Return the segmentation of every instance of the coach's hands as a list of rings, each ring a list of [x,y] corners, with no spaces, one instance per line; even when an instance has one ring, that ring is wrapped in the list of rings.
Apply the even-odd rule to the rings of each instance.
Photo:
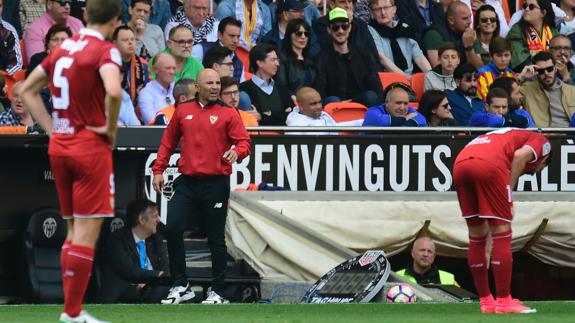
[[[224,153],[223,158],[230,164],[232,164],[237,161],[238,157],[238,155],[236,151],[232,149],[230,149]]]
[[[100,135],[105,137],[108,141],[109,143],[111,148],[113,149],[115,145],[116,135],[116,128],[110,129],[105,125],[103,126],[96,127],[90,126],[86,126],[86,129]]]
[[[162,174],[155,174],[153,178],[153,187],[156,192],[161,193],[162,188],[164,184],[164,179]]]

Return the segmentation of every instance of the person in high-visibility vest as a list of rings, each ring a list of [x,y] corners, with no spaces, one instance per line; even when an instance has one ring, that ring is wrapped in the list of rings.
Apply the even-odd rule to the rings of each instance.
[[[434,262],[436,253],[435,252],[435,244],[433,240],[428,237],[421,237],[416,240],[413,246],[411,254],[413,260],[408,266],[408,267],[395,272],[397,274],[414,283],[421,284],[430,284],[453,285],[460,287],[452,273],[438,269]]]

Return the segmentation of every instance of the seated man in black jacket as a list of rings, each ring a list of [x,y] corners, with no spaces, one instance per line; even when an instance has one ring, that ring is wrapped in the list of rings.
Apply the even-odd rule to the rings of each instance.
[[[109,235],[105,243],[104,256],[102,260],[103,265],[102,286],[98,292],[98,300],[103,303],[158,303],[168,294],[170,286],[161,284],[168,274],[169,270],[167,247],[162,243],[162,239],[156,231],[157,224],[161,221],[155,204],[147,199],[140,199],[130,202],[127,208],[127,226]]]
[[[329,0],[327,3],[329,12],[335,8],[340,8],[347,11],[350,25],[349,40],[350,45],[364,50],[366,54],[371,56],[375,64],[377,71],[383,70],[383,66],[380,65],[377,49],[369,31],[367,23],[360,19],[354,19],[354,0]],[[332,43],[332,39],[329,32],[329,26],[331,22],[328,14],[313,21],[312,25],[313,33],[316,37],[322,52],[331,47]],[[314,38],[311,38],[313,49],[315,41]]]
[[[377,73],[376,64],[373,58],[364,48],[354,47],[349,41],[351,26],[347,10],[336,7],[329,12],[329,21],[328,32],[331,38],[331,45],[319,54],[316,79],[313,86],[324,99],[323,104],[340,101],[351,101],[363,104],[368,107],[381,104],[383,100],[382,86]]]

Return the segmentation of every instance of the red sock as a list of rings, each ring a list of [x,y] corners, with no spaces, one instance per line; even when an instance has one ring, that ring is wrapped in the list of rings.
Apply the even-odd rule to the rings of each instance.
[[[67,282],[68,280],[66,276],[67,275],[64,275],[66,269],[68,252],[71,245],[72,244],[70,240],[65,240],[62,246],[61,253],[61,260],[60,258],[62,277],[62,282],[64,294],[64,297],[66,297]]]
[[[91,274],[93,265],[94,249],[85,246],[71,245],[68,252],[65,275],[67,276],[67,288],[65,292],[66,296],[64,306],[64,311],[69,315],[73,317],[77,316],[81,312],[83,299]]]
[[[491,265],[494,276],[496,289],[496,294],[497,298],[504,298],[510,296],[510,291],[512,271],[512,252],[511,248],[512,230],[492,234],[493,242]]]
[[[473,237],[469,237],[468,255],[467,260],[475,285],[477,292],[480,297],[488,297],[491,293],[489,287],[488,271],[486,261],[486,236],[480,237]]]

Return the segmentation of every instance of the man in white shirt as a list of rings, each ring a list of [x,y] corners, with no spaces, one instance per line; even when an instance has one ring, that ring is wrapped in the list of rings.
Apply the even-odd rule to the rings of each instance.
[[[362,126],[363,119],[349,121],[337,123],[329,114],[323,111],[322,100],[320,94],[315,89],[308,87],[304,87],[297,91],[296,97],[297,105],[288,116],[286,122],[286,126]]]
[[[173,56],[170,54],[163,52],[155,56],[153,67],[156,77],[153,81],[148,82],[138,97],[138,104],[142,120],[144,124],[149,124],[151,120],[153,120],[157,112],[163,108],[172,104],[175,102],[172,94],[174,85],[174,78],[176,71],[176,62]]]

